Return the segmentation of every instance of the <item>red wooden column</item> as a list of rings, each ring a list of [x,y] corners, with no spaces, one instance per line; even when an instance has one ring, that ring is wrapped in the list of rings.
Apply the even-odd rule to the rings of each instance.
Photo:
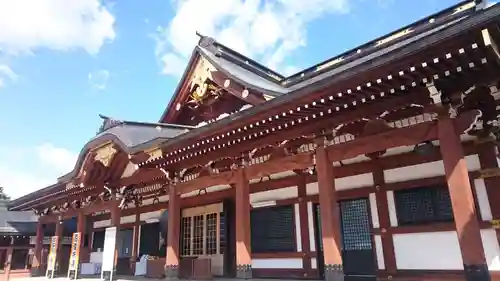
[[[236,236],[236,278],[248,279],[252,278],[251,242],[250,235],[251,224],[250,221],[250,197],[249,188],[250,186],[244,169],[238,169],[235,186],[235,194]]]
[[[79,239],[80,239],[77,252],[78,257],[77,258],[77,262],[78,262],[77,266],[83,262],[83,256],[88,254],[84,252],[83,246],[84,244],[84,238],[86,230],[87,218],[84,213],[80,212],[77,216],[77,228],[76,232],[79,233]]]
[[[165,274],[166,278],[171,280],[175,280],[178,278],[180,257],[179,247],[180,241],[180,221],[181,215],[180,196],[177,192],[175,185],[170,185],[169,188],[168,220],[167,225],[167,233]]]
[[[380,233],[382,245],[385,268],[386,271],[389,276],[397,273],[394,245],[393,237],[392,233],[386,231],[391,227],[390,222],[387,193],[385,186],[384,170],[379,161],[377,160],[372,160],[374,163],[374,170],[373,175],[375,186],[375,194],[378,214],[379,222]]]
[[[329,159],[324,146],[320,145],[316,151],[316,165],[318,185],[321,222],[322,238],[324,261],[324,277],[326,281],[340,281],[344,279],[341,250],[341,232],[338,202],[335,186],[335,180],[333,172],[333,164]]]
[[[31,271],[31,276],[43,276],[44,274],[43,270],[42,269],[42,251],[44,235],[44,226],[40,219],[40,217],[37,223],[36,236],[35,244],[34,253]]]
[[[440,143],[440,148],[443,159],[448,186],[451,199],[455,223],[461,252],[464,265],[464,272],[466,281],[482,281],[491,280],[487,266],[481,237],[479,223],[477,218],[475,205],[468,172],[459,133],[455,131],[453,120],[447,117],[438,120],[438,135]]]
[[[135,266],[137,261],[138,251],[139,240],[140,222],[140,214],[138,209],[136,208],[135,222],[134,224],[133,233],[132,250],[131,255],[130,266],[131,272],[135,274]]]
[[[59,261],[62,255],[61,254],[63,239],[64,219],[63,221],[60,217],[56,222],[55,231],[55,235],[53,235],[57,237],[56,251],[55,266],[55,272],[60,274],[59,269]]]

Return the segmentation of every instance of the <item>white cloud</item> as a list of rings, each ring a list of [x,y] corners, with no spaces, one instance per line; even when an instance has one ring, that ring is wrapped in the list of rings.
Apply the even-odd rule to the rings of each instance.
[[[44,143],[35,147],[29,148],[23,148],[16,147],[4,148],[0,150],[0,159],[5,159],[0,164],[0,186],[3,186],[6,193],[13,198],[19,197],[48,186],[56,182],[57,178],[73,169],[77,156],[76,154],[64,148],[58,147],[51,143]]]
[[[348,0],[277,0],[273,2],[261,0],[219,0],[217,5],[205,0],[174,0],[175,17],[170,21],[168,26],[159,28],[157,34],[157,41],[156,54],[164,65],[163,74],[177,74],[181,73],[192,50],[199,38],[195,35],[196,31],[215,38],[222,43],[250,57],[258,57],[266,65],[274,69],[280,70],[284,67],[290,68],[291,66],[283,65],[286,57],[296,49],[306,44],[308,23],[324,15],[334,13],[345,13],[349,11]]]
[[[77,155],[73,153],[66,149],[57,147],[50,143],[44,143],[36,148],[37,156],[41,163],[45,165],[49,165],[57,170],[62,172],[71,170],[75,164],[77,159]]]
[[[104,69],[99,70],[88,73],[88,80],[92,87],[93,87],[99,90],[103,90],[106,88],[108,80],[110,75],[109,71]]]
[[[2,88],[5,84],[7,79],[8,80],[14,82],[16,82],[18,78],[18,76],[8,65],[4,64],[0,64],[0,88]]]
[[[68,50],[82,48],[91,54],[97,54],[101,47],[105,42],[114,40],[115,36],[114,25],[115,19],[107,7],[102,4],[100,0],[12,0],[0,0],[0,51],[10,54],[29,53],[37,49],[44,48],[55,50]]]

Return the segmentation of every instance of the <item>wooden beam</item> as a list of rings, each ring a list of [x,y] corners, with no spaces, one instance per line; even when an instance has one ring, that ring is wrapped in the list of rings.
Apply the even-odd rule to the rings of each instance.
[[[342,144],[334,145],[327,147],[328,157],[333,162],[353,158],[359,155],[380,151],[391,148],[402,146],[415,145],[422,142],[437,139],[437,121],[427,122],[399,129],[395,129],[379,134],[371,136],[359,138]],[[454,120],[454,126],[458,132],[463,132],[473,121],[476,111],[471,111],[461,115]]]
[[[253,105],[257,105],[267,101],[266,99],[260,95],[256,94],[253,90],[247,89],[240,85],[235,80],[231,79],[221,72],[219,71],[212,71],[211,74],[212,81],[216,83],[220,87],[224,89],[229,93],[245,102]]]

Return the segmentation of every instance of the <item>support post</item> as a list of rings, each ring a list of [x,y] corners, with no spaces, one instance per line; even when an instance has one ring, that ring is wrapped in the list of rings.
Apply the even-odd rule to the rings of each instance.
[[[395,275],[397,271],[394,246],[393,235],[386,230],[391,227],[390,223],[389,208],[387,196],[387,191],[385,185],[384,168],[380,165],[380,161],[378,160],[372,160],[374,163],[374,170],[373,175],[375,186],[375,194],[378,214],[379,222],[379,228],[382,230],[380,234],[382,246],[385,269],[389,277],[390,276]]]
[[[165,274],[167,280],[178,280],[179,269],[180,255],[179,249],[180,239],[180,220],[181,216],[180,197],[176,190],[177,189],[175,185],[169,185],[169,199],[168,212],[167,233]]]
[[[443,159],[448,187],[450,195],[455,223],[463,262],[464,262],[464,272],[466,281],[487,281],[491,280],[490,274],[487,266],[482,242],[479,223],[477,218],[475,204],[467,167],[460,139],[460,132],[456,132],[452,119],[445,117],[438,120],[438,134],[440,145],[440,149]]]
[[[139,236],[140,228],[140,214],[138,209],[136,207],[135,221],[133,229],[133,234],[132,249],[131,254],[130,267],[131,273],[135,274],[135,266],[137,261],[138,255]]]
[[[86,218],[85,213],[79,212],[77,216],[77,228],[76,233],[73,233],[71,249],[70,258],[68,269],[68,279],[77,279],[79,276],[80,267],[82,251],[83,247],[83,241],[85,232],[86,224]]]
[[[341,238],[340,223],[338,202],[335,186],[335,180],[333,172],[333,164],[329,159],[324,145],[320,144],[316,151],[316,165],[319,194],[319,199],[321,218],[321,226],[324,262],[324,279],[327,281],[340,281],[344,280],[341,246],[342,241]]]
[[[34,253],[31,271],[31,276],[34,277],[43,276],[44,274],[42,267],[42,252],[44,236],[44,225],[39,218],[37,223],[36,236],[35,244]]]
[[[55,259],[55,267],[54,271],[56,274],[54,275],[60,274],[59,270],[60,270],[60,261],[62,246],[63,239],[64,221],[62,218],[58,218],[57,223],[56,221],[55,234],[56,239],[55,252],[56,252]]]
[[[236,230],[236,278],[248,279],[252,278],[251,253],[251,241],[250,232],[251,228],[250,217],[250,207],[249,184],[244,168],[240,168],[237,172],[237,176],[235,186]]]

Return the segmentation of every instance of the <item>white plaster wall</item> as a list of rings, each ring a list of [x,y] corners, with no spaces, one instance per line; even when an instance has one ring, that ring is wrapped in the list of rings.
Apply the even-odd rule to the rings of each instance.
[[[311,268],[313,269],[317,269],[317,259],[315,258],[311,258]]]
[[[313,204],[312,202],[308,202],[307,205],[308,225],[309,236],[310,244],[310,251],[314,252],[315,250],[316,252],[315,230],[314,227],[314,219]]]
[[[135,223],[135,216],[136,218],[135,214],[133,215],[131,215],[123,217],[120,218],[120,224]]]
[[[209,193],[229,189],[232,187],[229,185],[218,185],[214,186],[206,187],[206,190],[200,192],[199,190],[195,190],[188,193],[181,194],[180,197],[182,198],[186,198],[190,197],[197,196],[200,194],[202,194],[205,192]]]
[[[297,186],[291,186],[293,187],[288,187],[272,190],[255,193],[251,193],[250,196],[250,203],[254,203],[270,201],[294,198],[298,197],[298,190]]]
[[[252,268],[257,269],[302,269],[303,267],[303,262],[302,258],[270,258],[264,259],[252,259]]]
[[[372,173],[367,173],[335,179],[335,190],[345,190],[364,187],[369,186],[373,186],[374,184],[373,177]],[[318,182],[313,182],[315,183],[310,183],[306,185],[306,191],[307,195],[311,195],[318,194]]]
[[[378,209],[376,200],[376,196],[375,193],[370,193],[369,196],[369,202],[373,228],[379,228],[380,226],[378,213]]]
[[[374,244],[377,260],[378,269],[385,269],[385,261],[383,253],[382,240],[380,235],[374,235]]]
[[[270,175],[271,180],[274,179],[278,179],[297,175],[292,171],[284,171],[286,172],[282,172],[273,174]],[[249,180],[250,184],[257,183],[262,181],[266,182],[265,181],[269,180],[268,177],[263,177],[265,178],[257,178],[251,179]]]
[[[386,183],[399,182],[432,177],[441,176],[445,175],[443,160],[439,160],[441,161],[437,161],[426,163],[403,167],[388,170],[384,170],[384,175]],[[478,155],[474,154],[465,157],[467,165],[469,171],[473,171],[480,170],[480,164]]]
[[[294,204],[294,212],[295,228],[296,246],[297,252],[302,252],[302,248],[301,231],[301,226],[300,215],[299,204]]]
[[[127,178],[131,176],[137,169],[137,165],[133,164],[134,163],[129,162],[126,167],[121,177],[122,178]]]
[[[457,234],[455,231],[445,231],[443,232],[415,233],[403,234],[397,234],[393,235],[395,255],[396,259],[396,265],[398,269],[409,270],[463,270],[463,262],[461,256]]]
[[[140,221],[144,221],[152,219],[158,219],[160,216],[162,212],[162,210],[157,210],[159,211],[154,211],[145,213],[141,213],[139,217],[140,219]]]
[[[111,224],[111,220],[109,219],[107,220],[97,221],[93,223],[93,227],[96,228],[102,228],[107,227]]]
[[[486,259],[487,264],[490,271],[500,271],[500,249],[497,238],[496,233],[494,229],[482,229],[481,232],[482,241]]]
[[[394,196],[394,192],[391,190],[389,191],[387,191],[387,198],[389,217],[390,223],[392,227],[398,226],[398,223],[396,209]]]
[[[407,234],[397,234],[393,235],[396,260],[397,269],[424,270],[459,270],[463,269],[463,264],[456,231],[445,231],[443,232],[415,233]],[[500,249],[494,229],[482,229],[481,236],[486,259],[489,270],[494,271],[500,271]],[[375,236],[375,243],[377,250],[377,259],[379,259],[379,254],[377,236]],[[381,265],[379,260],[379,269]]]
[[[96,228],[102,228],[107,227],[111,225],[111,220],[109,219],[106,220],[96,221],[93,223],[93,227]],[[125,216],[120,218],[120,224],[124,224],[133,223],[135,222],[135,214],[133,215]],[[141,214],[141,216],[142,216],[150,213],[143,213],[145,214]]]
[[[487,221],[489,221],[493,219],[491,211],[491,207],[489,201],[484,179],[476,179],[475,178],[474,183],[479,210],[482,220]]]

